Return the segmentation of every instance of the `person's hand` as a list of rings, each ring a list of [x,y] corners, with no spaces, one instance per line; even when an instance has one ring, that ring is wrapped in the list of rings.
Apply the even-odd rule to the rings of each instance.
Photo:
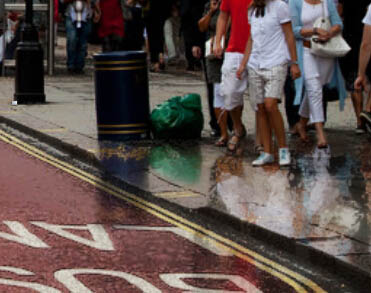
[[[242,64],[241,64],[238,69],[236,73],[236,77],[240,80],[242,80],[242,76],[245,70],[245,66]]]
[[[200,59],[202,55],[202,51],[200,47],[196,46],[193,46],[192,49],[192,53],[194,58],[199,59]]]
[[[357,90],[367,90],[369,85],[368,86],[367,79],[364,75],[362,76],[363,75],[359,76],[358,76],[354,84],[354,88]]]
[[[223,55],[223,50],[220,44],[215,44],[214,50],[213,50],[215,57],[221,59]]]
[[[212,0],[210,3],[210,13],[213,15],[219,8],[219,1],[217,0]]]
[[[323,29],[319,28],[316,29],[318,40],[321,42],[326,42],[331,39],[331,34],[327,31]]]
[[[126,3],[127,5],[131,7],[135,6],[136,3],[135,2],[137,1],[133,0],[127,0]]]
[[[292,80],[294,80],[301,77],[301,72],[299,67],[298,64],[292,64],[290,67],[290,72]]]

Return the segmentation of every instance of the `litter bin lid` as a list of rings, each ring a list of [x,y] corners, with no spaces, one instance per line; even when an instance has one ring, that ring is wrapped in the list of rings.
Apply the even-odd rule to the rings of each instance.
[[[96,62],[105,61],[116,61],[137,60],[146,60],[146,56],[147,54],[143,51],[117,51],[113,52],[95,54],[93,57]]]

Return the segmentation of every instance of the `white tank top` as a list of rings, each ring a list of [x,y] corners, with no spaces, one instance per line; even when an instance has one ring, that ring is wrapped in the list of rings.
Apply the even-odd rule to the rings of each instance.
[[[313,5],[308,3],[304,0],[303,1],[301,19],[303,26],[303,28],[312,28],[314,24],[314,23],[319,17],[323,16],[323,7],[322,3],[317,4]],[[324,3],[325,5],[323,6],[327,7],[326,3]],[[327,15],[326,11],[324,15]],[[306,38],[309,39],[311,38]]]

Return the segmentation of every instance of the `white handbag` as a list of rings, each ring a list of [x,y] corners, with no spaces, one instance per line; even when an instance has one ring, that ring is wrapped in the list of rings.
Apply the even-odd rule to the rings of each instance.
[[[212,59],[216,58],[213,51],[213,47],[214,49],[216,45],[216,39],[215,37],[211,37],[205,44],[205,57],[208,59]],[[222,47],[224,50],[224,37],[222,37],[221,44],[223,44]]]
[[[320,42],[318,36],[314,35],[311,39],[311,53],[314,55],[326,58],[331,58],[342,57],[346,55],[351,49],[351,48],[344,39],[340,33],[326,42]],[[323,16],[316,19],[314,24],[314,28],[320,28],[329,31],[331,28],[331,23],[329,17],[325,17],[325,8],[324,4],[325,0],[322,0]]]

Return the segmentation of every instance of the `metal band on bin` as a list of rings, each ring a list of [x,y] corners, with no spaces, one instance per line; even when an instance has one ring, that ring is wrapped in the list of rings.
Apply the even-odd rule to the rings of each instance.
[[[135,134],[146,133],[148,130],[148,125],[144,123],[141,123],[137,124],[127,124],[109,125],[99,124],[98,127],[98,133],[101,134]],[[137,128],[138,129],[133,129],[133,128]]]
[[[130,60],[126,61],[95,61],[95,70],[98,71],[120,71],[137,70],[144,69],[146,68],[146,64],[145,60]],[[136,66],[121,66],[123,65],[138,65]]]

